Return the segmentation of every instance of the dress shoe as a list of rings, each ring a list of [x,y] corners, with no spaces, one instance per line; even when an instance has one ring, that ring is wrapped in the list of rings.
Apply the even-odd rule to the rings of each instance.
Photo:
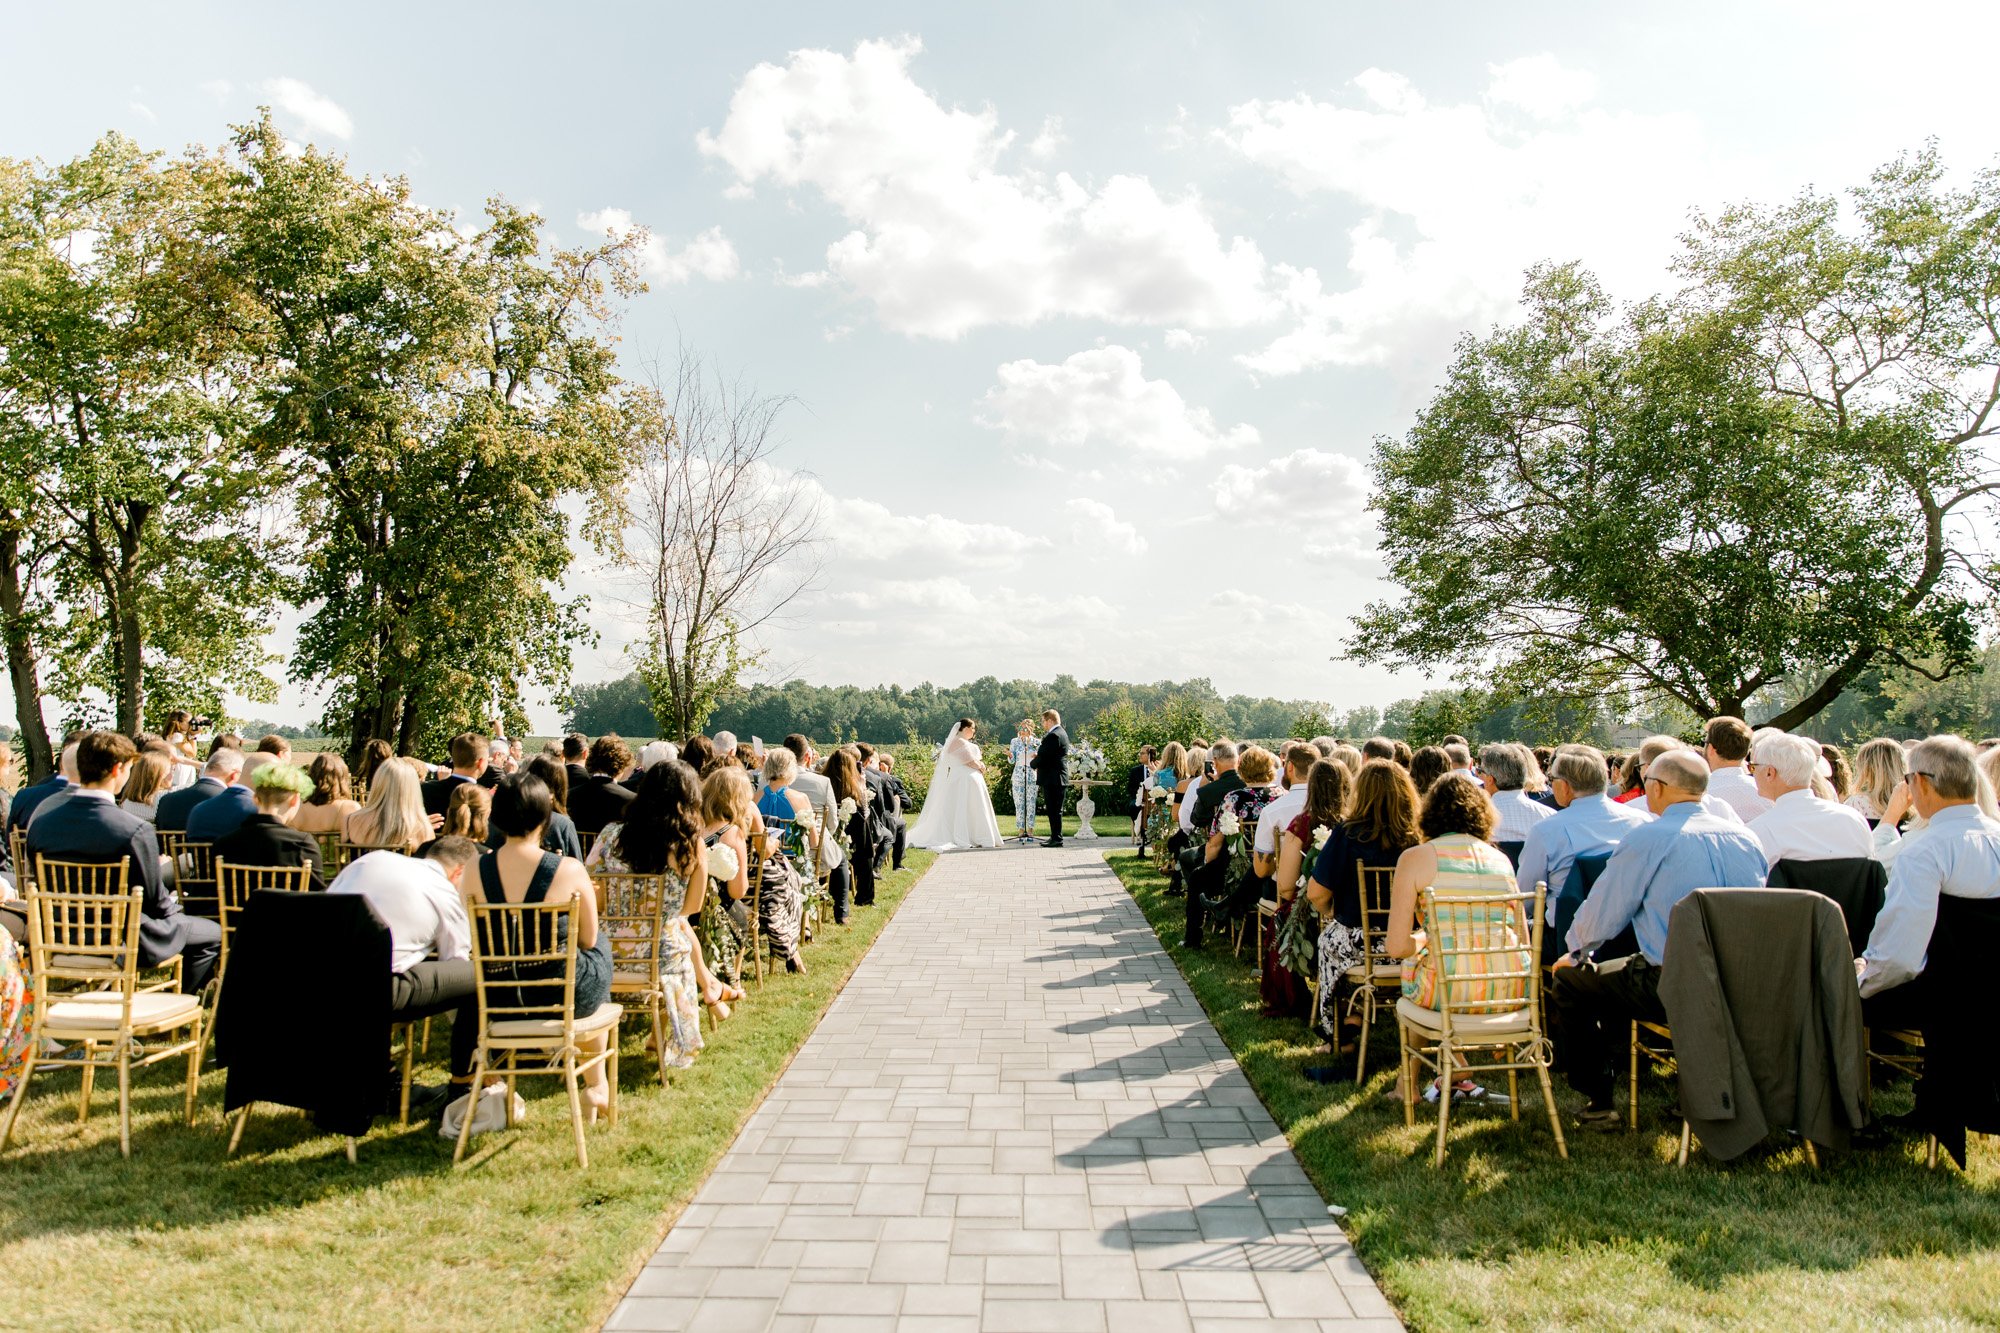
[[[1061,839],[1050,839],[1043,842],[1041,845],[1047,848],[1061,848],[1065,845]]]

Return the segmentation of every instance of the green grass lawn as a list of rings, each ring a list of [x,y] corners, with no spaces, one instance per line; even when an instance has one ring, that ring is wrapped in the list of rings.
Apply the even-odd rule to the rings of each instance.
[[[807,975],[772,977],[710,1035],[708,1048],[663,1091],[638,1020],[624,1025],[619,1125],[590,1129],[590,1169],[577,1170],[560,1078],[522,1081],[530,1119],[518,1130],[476,1138],[466,1168],[456,1171],[433,1122],[398,1131],[389,1120],[360,1143],[358,1166],[346,1163],[343,1139],[317,1135],[301,1113],[274,1108],[254,1116],[237,1158],[224,1158],[223,1074],[204,1078],[197,1126],[180,1122],[180,1084],[161,1066],[135,1077],[133,1158],[119,1156],[112,1079],[99,1078],[90,1122],[75,1123],[76,1074],[37,1078],[11,1148],[0,1161],[0,1328],[576,1329],[602,1321],[933,857],[913,851],[904,871],[883,882],[875,909],[858,909],[850,926],[831,926],[805,952]],[[442,1082],[448,1020],[438,1020],[423,1081]]]
[[[1326,1199],[1350,1209],[1344,1223],[1364,1261],[1409,1323],[1424,1330],[1484,1326],[1709,1327],[1992,1326],[2000,1317],[2000,1152],[1991,1140],[1975,1140],[1969,1173],[1923,1168],[1920,1145],[1839,1155],[1816,1172],[1797,1149],[1772,1145],[1724,1167],[1697,1156],[1685,1170],[1674,1167],[1679,1122],[1667,1120],[1671,1080],[1642,1076],[1641,1131],[1601,1136],[1569,1128],[1582,1099],[1557,1083],[1572,1159],[1558,1159],[1545,1116],[1524,1078],[1521,1122],[1489,1109],[1454,1115],[1445,1167],[1430,1166],[1435,1119],[1406,1130],[1400,1105],[1385,1101],[1396,1062],[1394,1024],[1378,1022],[1367,1087],[1313,1084],[1300,1071],[1328,1057],[1299,1021],[1262,1019],[1251,961],[1229,958],[1225,939],[1192,954],[1181,947],[1183,901],[1163,897],[1164,879],[1128,849],[1107,858],[1145,913]],[[1906,1086],[1879,1090],[1877,1111],[1908,1110]]]

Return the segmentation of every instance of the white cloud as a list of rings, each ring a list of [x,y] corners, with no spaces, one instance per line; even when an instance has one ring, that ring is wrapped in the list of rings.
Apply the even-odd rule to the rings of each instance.
[[[219,102],[227,100],[233,91],[233,85],[229,79],[218,78],[204,81],[199,85],[200,89]]]
[[[922,44],[907,39],[861,42],[850,56],[824,50],[794,51],[785,65],[759,64],[741,79],[721,130],[698,135],[700,151],[727,164],[740,188],[763,182],[816,189],[854,228],[826,248],[826,270],[847,289],[871,302],[884,325],[906,333],[951,338],[983,325],[1020,325],[1054,317],[1090,318],[1124,324],[1169,322],[1200,328],[1244,325],[1278,313],[1265,260],[1254,243],[1239,236],[1225,242],[1198,196],[1164,199],[1144,177],[1117,174],[1092,190],[1066,173],[1004,172],[998,163],[1015,138],[992,111],[946,107],[913,80],[908,69]],[[1056,152],[1047,124],[1034,144]]]
[[[1371,557],[1376,547],[1377,531],[1366,507],[1370,496],[1370,481],[1364,464],[1349,456],[1306,447],[1257,467],[1225,465],[1211,487],[1215,511],[1230,520],[1310,519],[1310,529],[1291,534],[1303,542],[1302,553],[1317,561],[1359,560]]]
[[[135,114],[145,119],[150,123],[158,123],[158,114],[145,103],[135,100],[128,103],[128,108]]]
[[[634,222],[632,214],[626,209],[606,207],[595,212],[578,214],[577,224],[585,230],[607,234],[619,240],[638,230],[646,235],[640,251],[640,268],[647,277],[675,285],[699,277],[718,282],[735,277],[739,270],[738,253],[718,225],[696,235],[677,252],[670,249],[665,239]]]
[[[1731,168],[1705,151],[1694,117],[1613,112],[1589,106],[1596,79],[1542,54],[1494,66],[1483,100],[1433,105],[1406,77],[1372,69],[1353,79],[1360,105],[1313,100],[1253,101],[1232,108],[1223,139],[1300,195],[1335,194],[1354,201],[1365,215],[1348,230],[1347,286],[1336,289],[1315,270],[1273,269],[1287,283],[1283,299],[1297,319],[1293,329],[1242,361],[1256,371],[1284,375],[1325,363],[1362,364],[1400,357],[1432,363],[1458,333],[1502,319],[1515,302],[1526,267],[1543,260],[1582,259],[1618,291],[1641,294],[1659,285],[1690,206],[1726,192]]]
[[[1199,351],[1206,343],[1206,338],[1181,328],[1167,329],[1164,335],[1164,345],[1170,350]]]
[[[1031,142],[1028,149],[1029,155],[1039,160],[1045,160],[1054,156],[1059,149],[1069,141],[1063,132],[1061,118],[1049,115],[1044,120],[1040,131]]]
[[[1115,344],[1075,353],[1058,366],[1023,359],[1001,365],[996,372],[999,383],[981,398],[982,423],[1016,436],[1070,446],[1098,445],[1116,450],[1178,458],[1196,457],[1223,446],[1252,446],[1260,440],[1257,430],[1248,424],[1219,427],[1208,410],[1188,404],[1168,380],[1145,378],[1139,353]]]
[[[332,99],[318,92],[303,81],[288,76],[265,80],[260,86],[260,94],[270,99],[274,106],[291,117],[306,134],[323,133],[343,140],[352,139],[353,123],[349,113]]]
[[[1147,550],[1148,544],[1135,525],[1118,519],[1112,507],[1102,502],[1086,498],[1073,498],[1066,502],[1065,509],[1070,517],[1070,541],[1078,547],[1128,556],[1139,556]]]
[[[921,515],[898,514],[880,503],[863,498],[828,498],[826,531],[831,535],[837,560],[896,564],[914,570],[930,570],[946,564],[994,568],[1015,566],[1025,554],[1051,546],[1049,541],[1001,524],[968,522],[933,513]]]

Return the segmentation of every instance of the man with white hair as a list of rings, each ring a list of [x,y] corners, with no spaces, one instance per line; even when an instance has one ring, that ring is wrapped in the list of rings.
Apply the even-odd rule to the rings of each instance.
[[[732,731],[720,730],[713,734],[712,739],[717,755],[725,757],[733,757],[738,749],[738,739]]]
[[[1491,839],[1495,843],[1523,843],[1534,826],[1554,815],[1555,810],[1532,799],[1524,790],[1532,754],[1523,746],[1510,743],[1496,743],[1483,746],[1479,754],[1478,780],[1489,795],[1497,816]]]
[[[1603,752],[1586,745],[1566,745],[1556,752],[1550,771],[1551,792],[1559,809],[1549,818],[1531,827],[1524,840],[1516,880],[1522,885],[1546,882],[1546,921],[1553,926],[1559,902],[1579,857],[1613,851],[1633,829],[1650,822],[1654,816],[1639,803],[1621,804],[1607,796],[1608,774]]]
[[[1872,836],[1865,819],[1848,806],[1821,798],[1812,791],[1812,783],[1823,757],[1819,745],[1806,738],[1777,732],[1760,738],[1752,749],[1750,771],[1758,794],[1770,807],[1747,824],[1760,843],[1769,862],[1867,858],[1872,853]]]
[[[1762,887],[1769,867],[1758,843],[1741,823],[1708,812],[1702,805],[1710,772],[1700,753],[1681,747],[1663,752],[1644,771],[1645,800],[1655,819],[1627,833],[1573,921],[1567,940],[1570,953],[1557,960],[1550,996],[1550,1031],[1557,1061],[1572,1087],[1589,1099],[1579,1119],[1586,1128],[1612,1130],[1619,1120],[1613,1100],[1614,1064],[1624,1055],[1631,1020],[1666,1021],[1658,992],[1671,910],[1698,887]],[[1594,952],[1618,939],[1629,927],[1639,952],[1620,959],[1592,960]]]
[[[1976,803],[1978,779],[1975,748],[1959,737],[1933,735],[1910,752],[1907,778],[1912,806],[1928,821],[1922,836],[1911,838],[1892,865],[1884,902],[1857,967],[1866,1025],[1879,1028],[1913,1027],[1921,1020],[1920,987],[1941,896],[1981,899],[2000,897],[2000,824],[1984,816]]]
[[[155,828],[161,832],[185,832],[190,815],[197,806],[220,794],[237,781],[244,767],[245,757],[241,751],[228,747],[219,747],[210,754],[201,777],[192,784],[161,796],[156,803]]]

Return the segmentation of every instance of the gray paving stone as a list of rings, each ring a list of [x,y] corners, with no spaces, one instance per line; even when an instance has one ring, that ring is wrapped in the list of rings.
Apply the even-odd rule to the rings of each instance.
[[[1146,922],[1092,847],[948,854],[913,892],[606,1324],[612,1330],[906,1330],[910,1333],[1193,1333],[1194,1329],[1396,1329],[1394,1316]],[[742,1020],[756,1022],[754,995]]]

